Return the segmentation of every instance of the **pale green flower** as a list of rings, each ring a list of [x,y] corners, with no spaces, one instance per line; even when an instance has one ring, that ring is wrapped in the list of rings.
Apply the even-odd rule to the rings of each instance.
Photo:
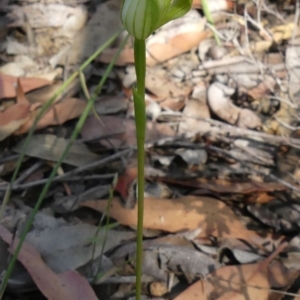
[[[163,25],[186,14],[190,9],[192,4],[192,0],[123,0],[123,5],[121,13],[121,18],[124,26],[129,33],[134,37],[141,40],[145,39],[151,35],[152,33]]]

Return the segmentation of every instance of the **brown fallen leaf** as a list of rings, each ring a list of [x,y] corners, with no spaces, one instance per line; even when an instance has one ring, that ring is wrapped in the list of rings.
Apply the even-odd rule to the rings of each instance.
[[[16,90],[18,79],[19,78],[8,75],[4,74],[0,74],[0,99],[7,98],[12,98],[17,96]],[[27,78],[23,77],[19,79],[23,89],[24,93],[26,93],[32,90],[37,89],[44,86],[52,84],[52,82],[44,79],[36,78]]]
[[[269,299],[269,289],[270,287],[267,276],[261,272],[257,272],[258,264],[248,264],[250,265],[232,266],[227,266],[219,269],[208,275],[205,279],[197,281],[174,299],[175,300],[187,300],[185,299],[194,300],[212,300],[210,299],[219,300],[243,300],[247,299],[256,300],[254,299],[265,300]],[[253,276],[254,272],[256,276]]]
[[[166,39],[166,40],[158,42],[152,42],[147,45],[147,49],[146,62],[148,66],[153,66],[191,50],[192,48],[197,47],[200,42],[212,36],[212,32],[209,30],[205,31],[204,28],[205,22],[200,23],[196,23],[195,22],[187,26],[183,33],[182,31],[176,35],[170,33]],[[134,56],[133,49],[125,48],[121,53],[119,57],[116,62],[116,66],[124,66],[134,62]],[[98,60],[103,63],[109,63],[115,54],[119,50],[116,48],[112,49],[108,49],[104,50]],[[151,40],[151,36],[149,40]]]
[[[29,273],[37,286],[47,299],[52,300],[80,300],[85,299],[94,300],[98,300],[93,290],[85,278],[75,271],[69,271],[62,274],[56,274],[45,264],[41,257],[39,252],[28,243],[24,242],[18,256],[18,259],[23,265]],[[0,236],[7,244],[11,244],[14,236],[4,227],[0,224]],[[14,238],[13,245],[8,249],[12,253],[15,251],[19,238]]]
[[[48,126],[59,125],[63,124],[67,121],[75,118],[81,115],[86,106],[86,102],[77,98],[68,98],[58,103],[49,109],[38,123],[36,129],[36,130],[44,128]],[[29,131],[33,124],[36,116],[37,112],[29,116],[29,118],[17,132],[14,134],[19,135]]]
[[[30,116],[30,113],[33,108],[33,106],[29,103],[24,94],[23,88],[22,87],[21,80],[18,80],[17,88],[16,89],[17,95],[16,104],[8,108],[4,112],[0,112],[0,141],[4,140],[5,138],[9,136],[22,126],[26,122]]]
[[[200,27],[198,31],[181,33],[174,37],[169,39],[167,43],[154,43],[147,47],[147,51],[149,54],[146,59],[147,65],[152,66],[159,64],[172,58],[189,51],[193,48],[199,45],[200,42],[212,36],[212,31],[203,31]]]
[[[196,299],[234,300],[257,299],[261,300],[268,299],[282,299],[280,294],[276,294],[276,291],[270,291],[271,288],[279,288],[288,289],[298,276],[300,271],[285,268],[284,264],[279,260],[275,259],[281,251],[282,252],[289,243],[284,242],[278,246],[275,251],[268,256],[265,260],[254,264],[247,264],[236,266],[227,266],[218,269],[209,274],[206,278],[198,281],[192,285],[181,294],[175,298],[175,300]],[[270,296],[271,292],[274,295]]]
[[[200,237],[214,236],[220,238],[230,237],[233,238],[240,238],[257,244],[265,241],[271,239],[268,235],[261,237],[256,232],[248,230],[228,206],[226,206],[223,202],[213,198],[207,197],[199,197],[188,196],[177,199],[163,199],[146,197],[144,200],[144,227],[150,229],[155,229],[170,232],[177,232],[187,230],[201,229]],[[111,201],[110,212],[110,216],[122,224],[128,226],[137,226],[137,206],[133,209],[125,209],[116,197]],[[84,202],[83,206],[86,206],[101,212],[105,212],[110,201],[106,200],[100,200],[98,201],[90,201]]]
[[[115,63],[116,66],[125,66],[128,64],[133,64],[134,62],[134,52],[133,48],[126,48],[122,50]],[[101,54],[97,60],[103,63],[109,63],[116,54],[118,52],[118,48],[112,48],[110,49],[105,49]]]
[[[274,288],[289,288],[292,283],[296,280],[300,273],[300,271],[296,269],[290,269],[286,268],[282,262],[283,261],[277,260],[273,260],[268,267],[267,272],[268,278],[270,285]]]

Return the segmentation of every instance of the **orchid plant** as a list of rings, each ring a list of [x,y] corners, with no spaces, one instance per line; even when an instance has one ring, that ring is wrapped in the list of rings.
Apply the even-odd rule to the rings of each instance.
[[[143,225],[144,177],[144,161],[145,159],[144,148],[146,124],[145,95],[146,57],[146,45],[145,40],[156,30],[165,24],[186,14],[190,9],[192,4],[192,0],[124,0],[121,13],[121,18],[125,28],[134,38],[135,67],[136,69],[137,81],[136,85],[133,89],[138,156],[138,219],[137,242],[136,286],[136,299],[141,300],[142,259]],[[99,83],[86,108],[79,120],[67,146],[51,173],[48,180],[41,193],[20,237],[20,239],[13,254],[6,272],[0,286],[0,300],[2,298],[22,245],[34,219],[60,166],[81,129],[93,106],[96,99],[122,48],[126,42],[125,40],[112,60],[104,75]],[[15,170],[0,213],[3,212],[11,193],[13,184],[16,179],[30,139],[40,119],[52,104],[59,94],[78,76],[108,45],[112,43],[119,33],[117,33],[103,45],[90,57],[80,66],[79,70],[74,73],[49,100],[43,107],[37,116],[26,140],[24,149],[19,159]],[[209,12],[206,0],[201,0],[205,14],[209,14]],[[212,22],[207,18],[210,23]]]
[[[181,17],[187,13],[191,8],[192,0],[124,0],[121,12],[121,17],[124,27],[134,37],[134,50],[136,77],[137,77],[136,85],[133,89],[133,93],[135,116],[136,132],[138,159],[138,181],[137,179],[138,191],[137,199],[138,205],[137,243],[136,268],[136,300],[142,299],[141,298],[142,259],[143,257],[142,245],[143,241],[143,225],[144,203],[144,169],[145,153],[144,148],[146,124],[145,95],[146,57],[146,44],[145,40],[156,30],[170,21]]]

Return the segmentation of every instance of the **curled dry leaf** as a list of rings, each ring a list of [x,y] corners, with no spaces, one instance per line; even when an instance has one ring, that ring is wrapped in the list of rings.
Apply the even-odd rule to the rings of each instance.
[[[231,124],[235,124],[239,127],[244,128],[254,129],[262,127],[262,123],[259,117],[252,111],[248,109],[242,109],[233,104],[230,97],[234,92],[235,90],[219,82],[216,82],[209,86],[208,93],[208,103],[212,111],[221,119]]]
[[[259,243],[268,240],[270,236],[261,237],[254,231],[247,230],[231,209],[222,202],[216,199],[208,197],[198,197],[188,196],[177,199],[163,199],[146,197],[144,201],[145,208],[144,223],[144,228],[162,230],[169,232],[178,232],[184,230],[202,229],[199,237],[206,237],[211,235],[219,238],[224,237],[240,238],[249,242]],[[125,209],[116,197],[111,201],[110,212],[110,216],[122,224],[129,226],[137,226],[137,206],[133,209]],[[97,201],[86,201],[83,205],[94,209],[101,212],[105,212],[110,201],[102,200]]]
[[[177,56],[190,50],[195,47],[197,47],[200,42],[208,37],[212,35],[211,31],[204,31],[206,21],[205,19],[201,19],[199,14],[195,11],[192,10],[182,18],[172,21],[160,28],[160,30],[147,41],[147,50],[148,54],[147,65],[155,65],[163,62],[169,59]]]
[[[219,82],[213,82],[208,89],[208,103],[212,111],[221,119],[231,124],[235,124],[238,120],[241,109],[233,104],[229,97],[235,92],[235,90]]]

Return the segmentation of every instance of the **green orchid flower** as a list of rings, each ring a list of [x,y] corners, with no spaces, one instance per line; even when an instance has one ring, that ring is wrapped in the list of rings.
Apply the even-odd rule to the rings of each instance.
[[[134,37],[139,40],[143,40],[149,37],[152,33],[163,25],[167,23],[172,20],[179,18],[186,14],[191,8],[192,0],[123,0],[123,6],[121,12],[121,18],[124,26],[129,33]]]

